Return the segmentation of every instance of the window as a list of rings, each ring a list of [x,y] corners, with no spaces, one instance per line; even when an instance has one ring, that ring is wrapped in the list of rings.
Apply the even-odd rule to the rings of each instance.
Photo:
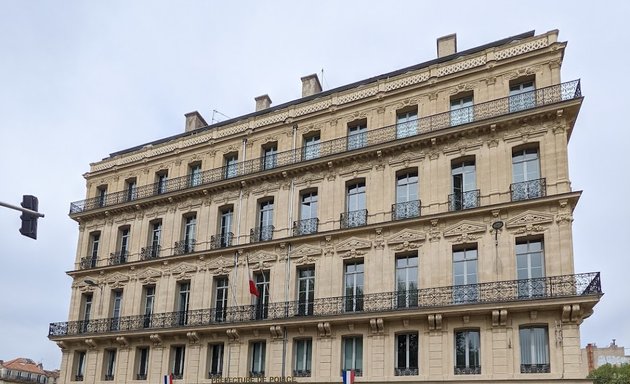
[[[190,281],[182,281],[177,284],[178,288],[178,294],[176,303],[177,319],[179,325],[185,325],[188,323],[189,297],[190,299]]]
[[[418,197],[418,174],[416,170],[402,172],[397,175],[396,190],[396,203],[393,207],[392,212],[393,216],[393,220],[397,220],[420,216],[420,201]]]
[[[471,122],[472,122],[474,118],[473,95],[463,97],[451,99],[450,111],[451,126],[454,126]]]
[[[347,210],[345,214],[342,214],[341,223],[342,228],[349,228],[367,225],[366,194],[366,186],[364,181],[358,181],[356,182],[352,182],[347,185],[346,208]]]
[[[233,154],[229,154],[224,157],[224,178],[230,178],[234,177],[238,175],[238,154],[234,153]]]
[[[144,328],[149,328],[152,324],[152,316],[154,311],[155,295],[155,286],[151,285],[143,286],[143,302],[144,308],[143,313],[144,317],[143,324]]]
[[[215,278],[215,322],[222,322],[226,320],[228,301],[228,277],[224,276]]]
[[[107,381],[113,381],[114,379],[116,359],[116,349],[106,349],[105,352],[105,362],[104,367],[105,365],[104,380]]]
[[[367,121],[361,121],[348,126],[347,149],[350,150],[361,148],[367,145]]]
[[[233,206],[228,206],[220,209],[220,222],[219,235],[218,239],[215,239],[215,244],[212,244],[217,248],[228,247],[232,245],[233,235],[232,231],[233,213]]]
[[[263,170],[274,169],[277,165],[277,155],[278,151],[276,142],[265,145],[262,149],[262,158],[261,162]]]
[[[189,183],[188,183],[190,187],[194,187],[202,184],[202,180],[201,163],[194,163],[189,165]]]
[[[97,201],[98,207],[102,207],[106,205],[107,189],[107,185],[104,185],[97,187]]]
[[[260,377],[264,376],[265,372],[265,355],[266,345],[265,341],[259,341],[251,343],[250,348],[250,377]]]
[[[548,331],[546,326],[528,326],[526,327],[521,327],[519,332],[521,353],[521,373],[550,373],[549,350]]]
[[[311,377],[311,368],[312,346],[312,339],[308,339],[298,339],[294,340],[294,360],[293,377]]]
[[[115,331],[120,330],[120,322],[123,294],[122,290],[112,290],[111,312],[110,325],[110,330]]]
[[[98,253],[100,241],[100,232],[94,232],[90,234],[89,240],[89,244],[88,257],[82,261],[82,268],[92,268],[96,267],[98,257]]]
[[[396,293],[397,307],[400,308],[417,307],[418,303],[418,257],[416,253],[396,257]]]
[[[456,247],[454,247],[452,252],[453,258],[453,303],[463,303],[476,302],[479,297],[479,289],[477,285],[477,263],[478,257],[476,244]]]
[[[93,299],[93,293],[84,293],[82,296],[82,306],[80,319],[81,321],[80,328],[82,332],[87,332],[91,315]]]
[[[144,260],[158,258],[161,246],[162,220],[154,220],[150,224],[149,246],[143,251],[142,257]]]
[[[515,112],[536,107],[536,98],[535,85],[533,80],[529,80],[516,83],[510,85],[509,96],[509,108],[510,112]]]
[[[208,378],[218,378],[222,377],[223,364],[224,350],[224,343],[218,343],[214,344],[208,344]]]
[[[518,290],[519,298],[541,297],[545,295],[545,285],[544,254],[543,241],[540,239],[517,239],[516,247]]]
[[[255,317],[257,320],[264,319],[268,318],[269,291],[269,285],[270,281],[269,276],[269,271],[262,271],[255,273],[254,278],[257,289],[260,295],[254,299],[255,313]]]
[[[461,161],[453,162],[452,167],[452,193],[449,197],[449,208],[453,211],[474,208],[479,205],[479,190],[476,189],[476,179],[475,160],[467,160],[465,161]]]
[[[395,359],[395,376],[404,376],[419,375],[418,340],[418,333],[408,333],[406,334],[398,334],[395,338],[396,342]]]
[[[196,214],[192,213],[184,217],[184,227],[183,240],[175,245],[175,250],[176,254],[182,254],[194,252],[194,249],[196,241],[195,237],[196,235]]]
[[[303,192],[300,198],[301,202],[299,212],[300,220],[295,223],[294,234],[296,236],[316,233],[318,229],[318,220],[317,216],[318,206],[318,197],[317,190],[313,191]]]
[[[173,346],[171,349],[171,371],[174,379],[183,379],[184,372],[185,354],[185,346],[181,345],[179,346]]]
[[[136,199],[137,197],[137,179],[133,178],[131,179],[126,180],[125,184],[126,184],[125,188],[126,194],[126,201],[131,201]]]
[[[298,315],[313,315],[314,305],[314,296],[315,274],[315,270],[313,266],[308,266],[310,267],[301,268],[297,270],[298,280]]]
[[[402,112],[397,113],[396,134],[396,138],[398,139],[416,135],[418,132],[418,114],[416,109],[412,111]]]
[[[77,351],[75,354],[75,368],[74,370],[75,374],[75,378],[74,376],[75,381],[83,381],[84,379],[86,360],[86,352],[84,351]]]
[[[259,203],[258,222],[258,227],[254,231],[254,242],[259,241],[267,241],[272,239],[273,235],[274,228],[273,223],[273,219],[274,199],[269,199],[271,200],[266,200]]]
[[[303,160],[309,160],[317,158],[320,156],[320,136],[318,132],[317,134],[306,137],[304,139],[303,156]]]
[[[342,355],[342,370],[345,371],[351,370],[354,371],[356,376],[362,376],[362,364],[363,360],[362,351],[362,336],[350,336],[342,338],[342,344],[343,348]]]
[[[455,361],[454,374],[481,374],[480,357],[480,335],[479,330],[463,330],[455,332]]]
[[[512,201],[524,200],[534,198],[545,196],[546,193],[544,180],[541,179],[539,157],[538,148],[526,148],[513,151],[512,160],[512,173],[513,183],[511,186],[511,193]]]
[[[362,260],[345,264],[345,269],[344,276],[345,282],[344,284],[345,290],[344,294],[345,298],[345,312],[354,312],[363,310],[363,297],[364,275],[364,265]]]
[[[155,190],[156,194],[162,194],[167,192],[168,170],[163,170],[156,173],[156,179]]]
[[[116,265],[126,263],[127,261],[130,242],[130,226],[120,227],[118,233],[118,251],[111,254],[110,257],[110,265]]]
[[[136,380],[147,380],[148,373],[149,357],[149,347],[138,347],[136,350]]]

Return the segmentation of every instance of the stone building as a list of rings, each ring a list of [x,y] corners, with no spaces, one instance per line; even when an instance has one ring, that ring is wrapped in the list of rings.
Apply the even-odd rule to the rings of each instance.
[[[625,348],[616,344],[616,340],[614,338],[608,347],[599,347],[594,343],[588,343],[586,347],[582,349],[582,360],[586,363],[585,368],[587,368],[589,373],[600,366],[608,364],[617,366],[626,364],[630,364],[630,356],[625,353]]]
[[[599,273],[575,273],[572,243],[572,213],[582,192],[571,190],[566,150],[583,100],[579,80],[561,81],[561,66],[566,46],[555,30],[539,35],[529,32],[459,52],[455,34],[438,39],[436,59],[323,92],[316,74],[302,78],[302,98],[273,107],[269,95],[257,96],[255,112],[209,126],[198,112],[186,114],[185,132],[115,153],[91,165],[86,177],[86,199],[71,204],[70,217],[79,223],[79,233],[68,321],[50,324],[49,336],[63,351],[60,382],[157,382],[167,374],[180,383],[243,382],[255,381],[340,382],[342,371],[353,370],[357,381],[374,383],[434,381],[471,382],[583,382],[579,327],[602,295]]]
[[[27,358],[16,358],[8,361],[0,360],[0,384],[21,383],[56,384],[59,377],[59,370],[48,371],[43,369],[43,365]]]

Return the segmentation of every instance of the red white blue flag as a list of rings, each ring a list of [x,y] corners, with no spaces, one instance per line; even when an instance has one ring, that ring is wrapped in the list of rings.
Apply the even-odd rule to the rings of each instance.
[[[343,381],[344,384],[354,384],[355,374],[354,370],[345,370],[342,375]]]

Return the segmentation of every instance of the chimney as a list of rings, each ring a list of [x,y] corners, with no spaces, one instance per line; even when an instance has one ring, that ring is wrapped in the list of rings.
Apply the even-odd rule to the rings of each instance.
[[[457,53],[457,40],[456,33],[437,38],[437,57],[439,58],[447,56],[453,54]]]
[[[260,111],[266,109],[270,107],[272,102],[270,98],[266,93],[265,95],[259,96],[255,98],[256,106],[256,111]]]
[[[322,90],[321,84],[318,78],[317,74],[311,74],[301,78],[302,84],[302,97],[310,96],[321,92]]]
[[[198,111],[194,111],[185,114],[186,121],[185,124],[185,132],[189,132],[208,125],[201,115],[200,115]]]

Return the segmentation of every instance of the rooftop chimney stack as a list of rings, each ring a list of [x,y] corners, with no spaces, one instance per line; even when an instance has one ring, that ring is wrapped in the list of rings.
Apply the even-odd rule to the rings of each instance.
[[[208,125],[207,123],[198,111],[194,111],[185,114],[186,121],[185,126],[185,132],[189,132]]]
[[[259,96],[255,98],[256,106],[256,112],[261,110],[268,109],[271,105],[272,102],[270,98],[266,93],[265,95]]]
[[[457,40],[456,33],[437,38],[437,57],[439,58],[447,56],[453,54],[457,53]]]
[[[301,78],[302,84],[302,97],[306,97],[322,92],[321,84],[318,78],[317,74],[311,74]]]

